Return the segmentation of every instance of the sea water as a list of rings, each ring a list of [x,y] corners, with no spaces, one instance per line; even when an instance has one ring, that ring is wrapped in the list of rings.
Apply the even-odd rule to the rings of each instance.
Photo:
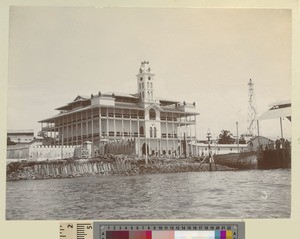
[[[205,172],[197,172],[143,175],[131,176],[119,176],[115,175],[57,179],[18,181],[7,181],[6,206],[6,219],[11,220],[68,220],[132,219],[179,219],[232,218],[289,218],[291,207],[291,171],[287,169],[272,170],[227,171]]]

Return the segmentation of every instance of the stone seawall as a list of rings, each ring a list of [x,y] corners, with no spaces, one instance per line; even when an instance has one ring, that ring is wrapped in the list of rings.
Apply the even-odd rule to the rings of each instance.
[[[200,160],[188,159],[149,159],[149,164],[145,164],[145,159],[128,158],[127,156],[116,157],[111,155],[103,158],[72,160],[43,161],[29,162],[25,161],[19,162],[14,162],[7,165],[7,180],[24,180],[37,179],[60,178],[68,178],[85,176],[114,174],[129,175],[164,173],[193,172],[204,171],[209,171],[209,164],[200,162]],[[233,170],[233,168],[221,165],[214,164],[212,168],[213,171]]]
[[[62,160],[58,161],[54,161],[32,162],[20,162],[22,163],[15,162],[7,165],[7,180],[18,180],[37,179],[60,178],[68,178],[84,176],[95,175],[111,174],[118,173],[124,173],[131,170],[131,164],[127,162],[123,163],[113,163],[105,162],[94,160],[79,160],[67,161]]]

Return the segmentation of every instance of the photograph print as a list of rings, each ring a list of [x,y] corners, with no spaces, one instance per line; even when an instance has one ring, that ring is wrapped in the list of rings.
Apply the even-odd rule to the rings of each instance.
[[[178,219],[227,218],[291,218],[291,160],[292,20],[291,9],[135,8],[51,7],[11,6],[9,14],[9,57],[8,82],[6,182],[6,220],[93,220],[116,219]]]

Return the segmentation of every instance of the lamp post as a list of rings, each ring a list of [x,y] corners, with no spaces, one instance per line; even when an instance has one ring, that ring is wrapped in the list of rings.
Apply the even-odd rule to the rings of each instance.
[[[216,154],[219,154],[219,137],[216,137]]]
[[[20,160],[20,143],[21,139],[19,137],[18,139],[18,163]]]
[[[209,165],[210,172],[212,171],[212,167],[210,166],[212,166],[211,151],[210,143],[211,135],[210,129],[209,128],[207,132],[208,146],[208,151]]]
[[[64,143],[63,145],[64,138],[62,133],[61,135],[61,159],[63,159],[63,147]]]
[[[237,136],[237,148],[239,154],[239,140],[238,127],[238,122],[236,122]]]

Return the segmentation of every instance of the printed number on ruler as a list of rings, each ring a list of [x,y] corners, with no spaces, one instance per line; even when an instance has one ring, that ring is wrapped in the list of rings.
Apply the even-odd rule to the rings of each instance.
[[[93,228],[92,223],[60,223],[60,239],[93,239]]]

